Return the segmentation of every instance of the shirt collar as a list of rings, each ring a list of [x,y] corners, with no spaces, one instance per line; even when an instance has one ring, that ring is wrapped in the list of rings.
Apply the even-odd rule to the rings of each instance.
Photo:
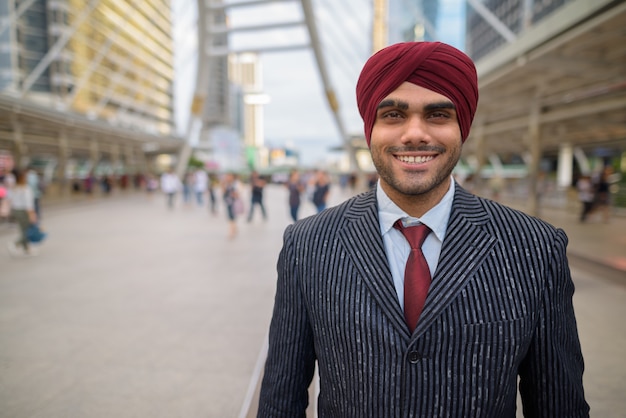
[[[439,240],[443,242],[446,232],[453,201],[455,189],[455,182],[451,176],[449,189],[440,201],[420,218],[415,218],[410,216],[396,205],[386,194],[380,184],[380,179],[377,186],[376,195],[378,204],[379,220],[382,235],[385,235],[393,226],[398,219],[402,219],[408,225],[419,223],[427,225]]]

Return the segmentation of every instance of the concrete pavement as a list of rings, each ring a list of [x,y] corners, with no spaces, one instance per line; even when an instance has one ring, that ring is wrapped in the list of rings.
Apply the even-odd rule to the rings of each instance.
[[[252,224],[239,220],[239,237],[229,241],[224,211],[213,217],[205,207],[179,205],[173,210],[166,209],[162,195],[133,194],[55,204],[44,209],[44,228],[50,233],[37,258],[10,258],[5,248],[17,231],[0,226],[0,418],[137,417],[253,417],[254,401],[274,295],[275,266],[284,227],[289,224],[286,191],[279,186],[269,186],[265,198],[269,214],[268,222],[263,222],[258,211]],[[588,257],[605,266],[604,271],[572,266],[577,289],[575,301],[586,364],[585,385],[594,418],[622,418],[626,407],[626,361],[622,358],[626,348],[626,286],[619,281],[621,263],[626,254],[626,218],[615,217],[608,225],[596,222],[580,225],[573,209],[546,208],[541,215],[569,233],[571,258]],[[345,198],[335,185],[330,199],[335,203]],[[302,216],[313,213],[312,205],[304,203]]]
[[[178,207],[170,212],[161,196],[132,195],[126,198],[117,196],[92,202],[81,201],[75,206],[58,205],[44,213],[44,228],[50,233],[37,258],[10,258],[5,250],[7,241],[15,234],[9,231],[1,236],[0,275],[0,417],[238,417],[266,333],[272,304],[275,263],[288,213],[273,209],[269,223],[240,224],[240,237],[229,241],[224,211],[216,217],[211,216],[206,207]]]

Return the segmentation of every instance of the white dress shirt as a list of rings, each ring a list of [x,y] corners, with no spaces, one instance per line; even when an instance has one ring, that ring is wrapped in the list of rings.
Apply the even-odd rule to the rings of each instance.
[[[436,270],[443,241],[445,236],[453,200],[455,187],[454,181],[451,177],[449,189],[438,204],[431,209],[420,218],[411,217],[394,203],[386,194],[380,185],[380,179],[377,189],[377,196],[380,228],[395,287],[401,308],[404,309],[404,270],[410,251],[410,245],[402,233],[392,226],[398,219],[402,219],[405,227],[422,223],[428,226],[432,232],[428,236],[422,246],[422,251],[430,269],[432,278]]]

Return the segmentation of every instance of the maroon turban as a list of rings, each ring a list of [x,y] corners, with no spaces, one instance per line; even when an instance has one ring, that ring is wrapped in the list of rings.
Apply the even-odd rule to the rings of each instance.
[[[478,102],[477,73],[472,60],[465,54],[452,46],[438,42],[407,42],[392,45],[379,51],[369,58],[361,72],[356,89],[358,109],[364,122],[365,137],[369,147],[373,127],[376,119],[377,107],[384,98],[406,81],[428,89],[443,95],[452,101],[455,106],[463,142],[467,139]]]

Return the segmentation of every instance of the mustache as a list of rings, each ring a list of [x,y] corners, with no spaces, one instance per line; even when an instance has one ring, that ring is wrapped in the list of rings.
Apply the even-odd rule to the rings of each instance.
[[[421,145],[419,146],[405,146],[401,147],[397,146],[388,148],[388,152],[393,153],[421,152],[430,152],[443,153],[447,150],[443,147],[432,145]]]

